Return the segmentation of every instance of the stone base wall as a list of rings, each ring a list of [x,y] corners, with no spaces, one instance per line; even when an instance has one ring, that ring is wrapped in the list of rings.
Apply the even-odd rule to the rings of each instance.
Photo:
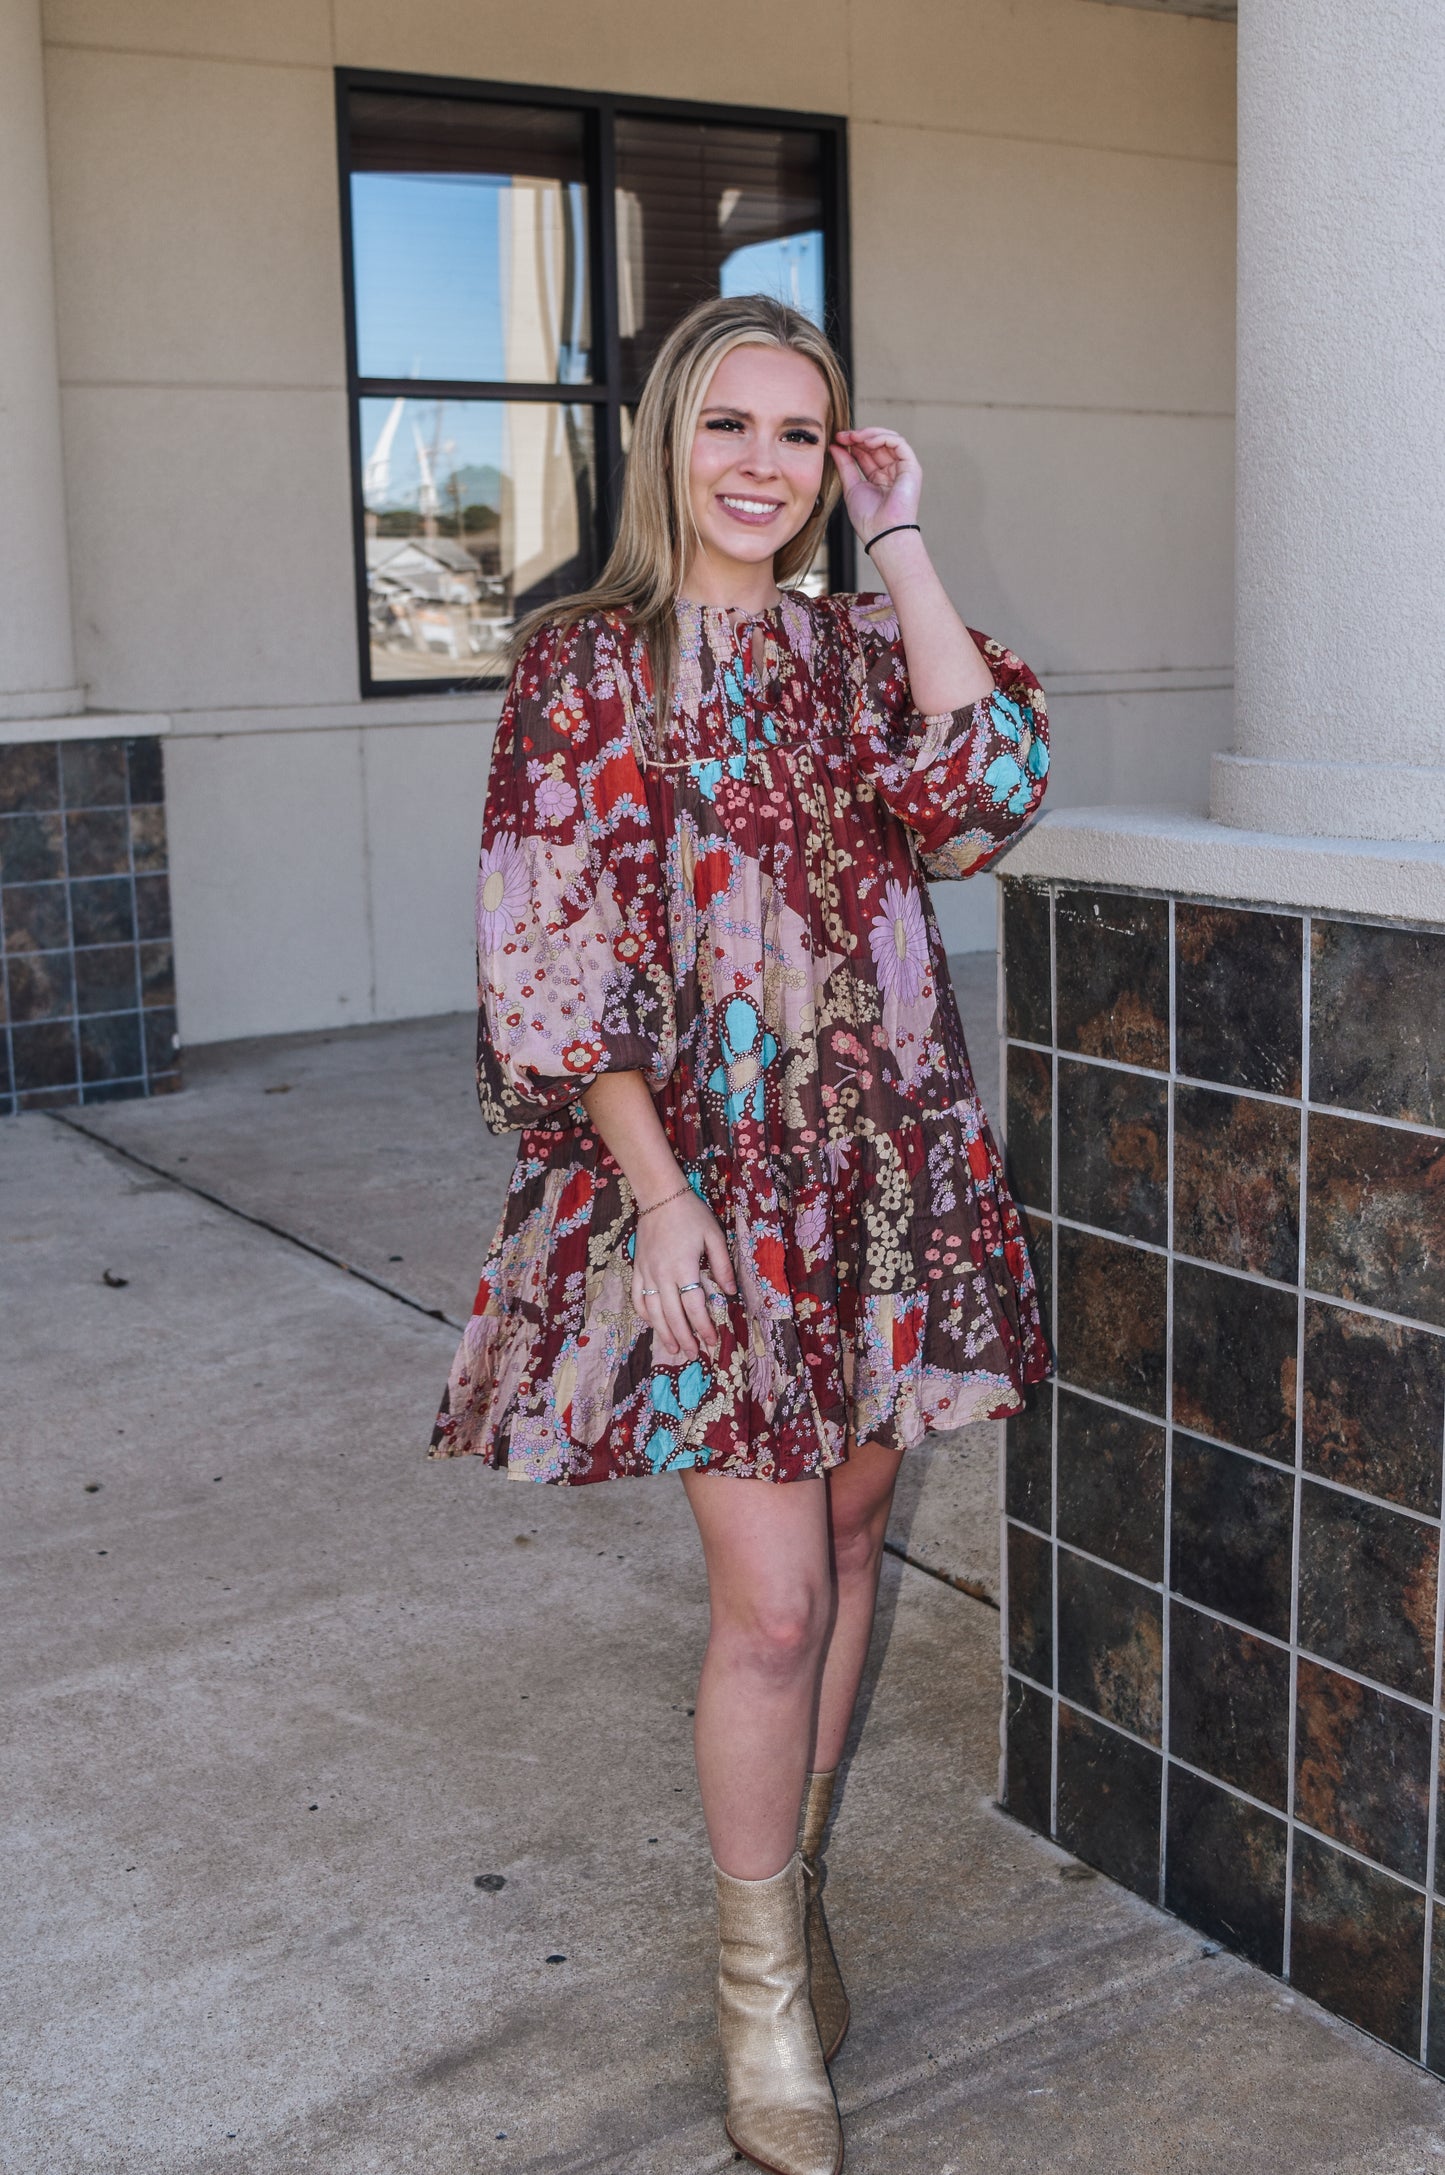
[[[1020,1819],[1410,2056],[1445,2073],[1445,1848],[1440,1839],[1442,1604],[1439,1562],[1445,1439],[1445,936],[1437,930],[1012,878],[1004,904],[1008,1156],[1051,1310],[1057,1377],[1006,1431],[1007,1805]]]
[[[170,1091],[180,1085],[161,741],[152,737],[67,739],[0,746],[0,1116],[30,1108],[98,1102]]]

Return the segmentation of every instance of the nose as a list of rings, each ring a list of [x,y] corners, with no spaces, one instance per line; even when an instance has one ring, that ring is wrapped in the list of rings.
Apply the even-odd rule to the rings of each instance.
[[[776,454],[769,441],[762,437],[754,437],[744,449],[738,465],[742,472],[754,479],[764,479],[776,477],[780,472]]]

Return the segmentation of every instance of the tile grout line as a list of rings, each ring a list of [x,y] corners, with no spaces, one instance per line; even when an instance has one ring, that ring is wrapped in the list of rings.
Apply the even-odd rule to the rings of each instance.
[[[1300,1567],[1304,1456],[1304,1359],[1306,1259],[1307,1255],[1310,1045],[1311,983],[1311,918],[1307,915],[1302,919],[1300,1064],[1302,1105],[1299,1150],[1299,1221],[1297,1245],[1295,1424],[1293,1499],[1291,1538],[1289,1667],[1286,1758],[1286,1845],[1281,1963],[1281,1976],[1291,1984],[1296,1823],[1296,1773],[1298,1722]]]
[[[142,986],[136,881],[134,828],[132,818],[133,798],[131,788],[131,771],[130,750],[133,742],[128,739],[121,742],[122,758],[125,768],[125,812],[127,839],[127,861],[132,929],[133,964],[135,983],[135,1006],[143,1093],[148,1098],[151,1093],[151,1080]]]
[[[1049,1346],[1057,1373],[1060,1264],[1058,1242],[1059,1136],[1058,1111],[1059,1065],[1057,1042],[1057,973],[1056,888],[1047,887],[1048,914],[1050,1046],[1050,1265]],[[1051,1384],[1050,1524],[1051,1698],[1050,1837],[1058,1838],[1060,1711],[1057,1689],[1059,1681],[1059,1539],[1059,1402],[1056,1381]]]
[[[1175,1181],[1177,1026],[1177,955],[1176,900],[1168,902],[1168,936],[1169,1076],[1167,1089],[1165,1230],[1166,1234],[1164,1488],[1161,1623],[1161,1794],[1159,1844],[1159,1904],[1164,1909],[1167,1889],[1167,1844],[1170,1784],[1172,1616],[1172,1522]]]
[[[1426,1899],[1422,1975],[1420,2062],[1428,2066],[1433,2003],[1432,1992],[1435,1930],[1438,1890],[1438,1854],[1440,1842],[1440,1807],[1441,1703],[1445,1693],[1441,1672],[1445,1672],[1445,1583],[1438,1548],[1436,1560],[1436,1607],[1433,1710],[1431,1721],[1431,1777],[1425,1865]],[[1445,1442],[1441,1458],[1445,1461]]]

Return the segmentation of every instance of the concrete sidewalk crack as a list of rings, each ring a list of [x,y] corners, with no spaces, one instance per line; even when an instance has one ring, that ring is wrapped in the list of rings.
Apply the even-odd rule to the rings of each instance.
[[[403,1290],[322,1245],[240,1205],[111,1139],[63,1111],[48,1111],[47,1117],[120,1159],[166,1181],[173,1186],[318,1259],[378,1291],[411,1310],[462,1333],[466,1326],[439,1309],[427,1307]]]

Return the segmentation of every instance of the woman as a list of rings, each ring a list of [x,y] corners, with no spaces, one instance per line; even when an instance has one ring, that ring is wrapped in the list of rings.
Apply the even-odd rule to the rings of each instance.
[[[566,1484],[678,1471],[701,1532],[712,1624],[696,1704],[696,1762],[716,1872],[721,1938],[719,2016],[733,2145],[776,2175],[834,2175],[843,2145],[828,2073],[850,2013],[822,1912],[822,1837],[872,1626],[883,1537],[901,1455],[927,1432],[1013,1411],[1048,1367],[1025,1240],[976,1096],[924,877],[965,876],[991,859],[1037,809],[1048,761],[1042,690],[1015,655],[962,626],[933,570],[919,525],[920,464],[895,432],[850,429],[843,371],[822,333],[782,304],[754,296],[698,306],[662,347],[637,411],[617,541],[597,588],[524,621],[490,772],[478,889],[479,1094],[492,1130],[522,1129],[516,1171],[437,1425],[434,1454],[476,1453],[536,1480]],[[811,598],[792,585],[811,565],[839,492],[889,595]]]

